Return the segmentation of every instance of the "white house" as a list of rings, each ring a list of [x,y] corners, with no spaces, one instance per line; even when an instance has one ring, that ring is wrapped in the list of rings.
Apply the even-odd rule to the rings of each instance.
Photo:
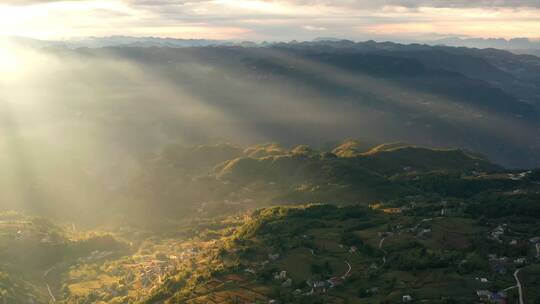
[[[279,260],[280,254],[278,253],[274,254],[268,254],[269,259],[273,261],[277,260],[278,258]]]
[[[275,273],[274,275],[274,279],[277,280],[285,280],[287,277],[287,273],[286,271],[282,271],[278,273]]]
[[[536,244],[540,243],[540,237],[538,236],[536,237],[534,237],[528,240],[531,242],[529,243]]]

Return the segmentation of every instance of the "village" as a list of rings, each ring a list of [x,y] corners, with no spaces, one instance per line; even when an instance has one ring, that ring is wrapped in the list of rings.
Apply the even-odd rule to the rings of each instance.
[[[493,252],[486,251],[481,258],[489,267],[466,273],[461,278],[470,288],[468,293],[471,299],[487,303],[509,303],[510,296],[521,304],[526,303],[523,299],[531,287],[525,287],[522,281],[522,269],[539,263],[540,237],[514,231],[512,224],[501,223],[488,227],[477,226],[473,221],[448,216],[457,212],[447,202],[441,202],[439,211],[433,211],[433,217],[413,219],[402,215],[416,208],[415,202],[402,207],[387,207],[380,203],[369,206],[373,210],[379,211],[388,216],[399,216],[400,220],[392,225],[383,225],[387,229],[362,231],[359,236],[383,253],[376,259],[365,257],[365,248],[359,249],[358,245],[348,245],[330,240],[332,234],[327,235],[324,229],[296,235],[294,243],[304,242],[324,245],[303,249],[294,249],[290,252],[266,252],[265,259],[249,262],[235,274],[211,281],[188,303],[219,303],[225,299],[238,303],[281,303],[289,298],[325,298],[331,303],[343,303],[342,294],[357,285],[357,277],[363,272],[375,273],[401,266],[394,264],[396,260],[396,245],[406,240],[424,244],[430,248],[439,248],[442,242],[456,248],[468,248],[474,239],[479,238],[481,242],[488,244],[487,248],[493,248]],[[344,264],[342,273],[323,277],[303,274],[302,265],[306,262],[311,263],[313,272],[313,263],[318,264],[318,260],[327,261],[331,256],[331,263]],[[386,283],[379,282],[362,290],[360,299],[377,299],[389,292]],[[421,301],[424,292],[403,289],[401,293],[392,297],[402,303]],[[259,279],[271,269],[269,286],[260,286]],[[270,294],[270,285],[289,295],[281,294],[277,299]],[[505,255],[500,253],[506,247],[514,248],[516,252]],[[471,262],[464,258],[460,263],[465,270]]]
[[[279,232],[266,234],[261,231],[246,239],[237,239],[237,232],[257,218],[236,215],[219,221],[240,224],[213,231],[202,229],[193,237],[182,240],[156,237],[133,230],[125,236],[135,236],[129,243],[129,254],[112,248],[95,250],[77,259],[62,276],[62,285],[59,293],[47,285],[50,298],[60,303],[77,303],[91,300],[95,303],[111,303],[146,302],[149,295],[158,294],[171,278],[182,278],[186,287],[184,301],[191,304],[214,303],[294,303],[299,300],[308,303],[322,299],[330,303],[342,304],[351,299],[361,304],[390,299],[394,303],[411,303],[436,298],[455,297],[459,293],[460,297],[485,303],[527,303],[527,298],[535,292],[530,283],[530,270],[540,263],[540,238],[536,229],[525,230],[519,222],[505,221],[490,221],[480,224],[475,220],[458,216],[460,203],[442,201],[432,205],[427,217],[414,215],[417,209],[422,210],[424,203],[416,201],[397,207],[380,203],[353,212],[346,216],[367,215],[342,221],[323,217],[295,219],[294,226],[269,225]],[[2,222],[4,235],[15,241],[29,238],[35,242],[43,244],[59,241],[53,228],[46,233],[28,234],[36,225],[28,222]],[[45,278],[62,270],[60,266],[45,270]],[[337,213],[341,209],[330,209],[327,216]],[[449,281],[453,288],[440,288]]]
[[[162,285],[168,276],[173,275],[182,269],[195,269],[199,263],[204,263],[204,255],[216,248],[216,242],[180,242],[172,240],[164,240],[156,244],[147,244],[143,252],[154,252],[150,254],[143,254],[139,252],[119,259],[109,259],[114,253],[109,251],[95,251],[88,256],[80,259],[79,263],[70,267],[74,270],[69,272],[65,280],[64,297],[68,299],[91,298],[101,301],[110,302],[120,301],[121,304],[129,299],[140,302],[157,288]]]
[[[405,215],[414,212],[415,208],[421,208],[422,204],[413,202],[400,207],[389,207],[382,203],[371,204],[369,208],[385,217],[397,217],[401,219],[391,225],[385,225],[362,231],[357,236],[383,254],[369,258],[365,258],[365,245],[339,242],[339,237],[334,237],[325,230],[309,230],[294,237],[297,244],[315,244],[303,251],[295,249],[290,253],[286,251],[266,251],[264,259],[245,263],[239,270],[211,280],[195,289],[188,303],[220,303],[226,299],[240,303],[283,303],[283,294],[276,298],[271,290],[279,288],[294,298],[321,298],[332,299],[331,303],[343,303],[340,294],[356,285],[357,277],[363,272],[375,273],[401,266],[395,265],[396,245],[406,240],[417,242],[438,249],[438,238],[455,238],[453,246],[463,246],[469,241],[460,236],[461,230],[480,231],[465,222],[458,224],[457,219],[448,215],[456,213],[454,206],[443,201],[439,205],[441,209],[432,211],[432,217],[414,218]],[[162,240],[158,242],[143,241],[135,254],[118,259],[112,250],[97,250],[81,258],[65,280],[64,297],[68,299],[88,298],[106,302],[144,301],[147,296],[159,290],[167,278],[181,271],[199,269],[203,264],[205,269],[217,261],[211,258],[213,252],[219,252],[223,246],[223,240],[193,241]],[[489,267],[489,272],[476,272],[470,279],[477,288],[472,290],[479,301],[490,303],[508,303],[509,295],[515,292],[521,304],[527,289],[521,282],[520,270],[540,261],[540,237],[516,232],[511,223],[498,223],[484,229],[483,237],[493,250],[484,255]],[[387,283],[380,282],[364,288],[361,297],[377,298],[387,293]],[[5,223],[11,230],[14,238],[24,238],[32,223],[9,224]],[[421,293],[404,291],[394,297],[403,303],[413,302],[422,298]],[[294,262],[299,259],[309,260],[312,268],[304,274],[302,263]],[[261,275],[271,270],[268,287],[260,284]],[[51,242],[55,237],[51,233],[40,235],[40,242]],[[321,267],[328,267],[332,273],[313,275]],[[514,248],[514,251],[500,251],[502,247]],[[513,278],[513,285],[508,279]]]

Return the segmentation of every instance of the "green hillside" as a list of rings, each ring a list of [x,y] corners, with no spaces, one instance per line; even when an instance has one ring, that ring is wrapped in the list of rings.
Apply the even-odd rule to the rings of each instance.
[[[423,194],[423,190],[404,180],[432,172],[470,175],[474,172],[490,172],[502,169],[481,157],[453,149],[433,149],[402,144],[388,144],[370,148],[356,141],[347,141],[336,147],[322,152],[305,145],[288,148],[275,144],[263,144],[241,148],[229,145],[198,146],[194,147],[174,145],[167,148],[158,156],[148,161],[138,177],[119,196],[132,198],[125,201],[134,212],[151,213],[159,210],[168,215],[189,212],[202,208],[211,209],[210,213],[228,212],[273,204],[298,204],[316,202],[344,205],[355,203],[368,204],[373,201],[397,199],[405,195]],[[161,208],[151,208],[156,203]],[[121,210],[125,204],[119,204]]]
[[[60,282],[63,272],[79,260],[90,260],[99,256],[107,256],[112,257],[121,255],[129,251],[129,246],[108,233],[99,231],[88,232],[76,229],[74,223],[70,226],[60,226],[42,218],[26,216],[11,212],[0,213],[0,303],[48,303],[55,298],[60,296],[58,292],[61,286]]]
[[[517,298],[513,273],[519,269],[527,297],[536,301],[537,295],[533,287],[538,278],[536,245],[530,241],[540,234],[537,223],[540,216],[538,171],[505,170],[479,156],[457,149],[434,149],[404,144],[389,144],[367,147],[358,142],[349,141],[320,151],[304,144],[290,147],[272,144],[241,147],[225,144],[202,146],[174,145],[148,157],[139,176],[116,194],[119,198],[105,210],[108,216],[93,226],[80,226],[76,223],[6,212],[0,215],[0,290],[4,301],[44,303],[55,301],[62,304],[197,303],[206,304],[267,303],[273,300],[283,303],[400,303],[405,299],[433,303],[475,303],[480,301],[476,291],[504,292],[504,298],[511,302]]]
[[[403,144],[389,144],[375,147],[361,156],[359,160],[364,166],[382,173],[397,173],[401,171],[419,171],[423,172],[434,171],[453,171],[457,172],[484,171],[492,171],[499,170],[502,168],[491,163],[484,158],[470,154],[458,149],[434,149]]]
[[[496,290],[506,289],[505,295],[509,301],[517,299],[517,292],[511,288],[513,280],[510,270],[522,267],[512,262],[507,265],[508,271],[504,273],[493,272],[493,261],[486,256],[493,253],[508,256],[513,260],[524,255],[533,255],[525,244],[509,248],[499,245],[485,237],[497,222],[482,223],[462,215],[432,217],[427,214],[422,218],[406,212],[402,214],[389,214],[359,206],[352,206],[340,208],[330,205],[307,205],[296,207],[279,207],[260,209],[247,216],[243,223],[225,236],[215,240],[214,254],[207,257],[214,268],[198,267],[199,276],[195,283],[188,283],[177,277],[157,290],[145,303],[154,303],[158,299],[164,303],[264,303],[272,300],[284,303],[400,303],[404,296],[409,296],[415,301],[435,303],[477,303],[476,291],[481,289]],[[510,229],[504,236],[505,240],[516,236]],[[539,232],[537,228],[526,233],[531,236]],[[511,223],[512,228],[518,229],[519,223]],[[528,274],[534,276],[533,267]],[[479,277],[486,278],[481,282]]]

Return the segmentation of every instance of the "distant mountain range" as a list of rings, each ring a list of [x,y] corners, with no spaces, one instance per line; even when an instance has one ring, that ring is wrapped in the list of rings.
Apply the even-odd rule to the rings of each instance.
[[[247,41],[223,40],[201,39],[184,39],[172,38],[150,37],[111,36],[109,37],[88,37],[58,41],[47,41],[16,37],[11,38],[21,42],[26,42],[34,45],[38,44],[60,46],[64,46],[70,48],[79,48],[83,47],[92,48],[111,47],[115,46],[132,47],[193,47],[218,46],[245,46],[249,47],[266,46],[282,43],[280,42],[265,41],[261,42]],[[533,40],[526,38],[515,38],[511,39],[497,38],[470,38],[448,37],[437,40],[427,40],[423,41],[405,40],[399,42],[406,44],[422,44],[434,46],[448,46],[474,48],[493,48],[497,49],[508,50],[518,54],[523,54],[540,55],[540,40]],[[351,41],[346,39],[329,37],[321,37],[313,40],[313,42],[340,42]],[[299,43],[296,40],[289,43]]]
[[[517,52],[535,54],[539,54],[540,50],[540,41],[531,40],[527,38],[523,38],[505,39],[499,38],[497,39],[493,38],[489,39],[477,38],[469,38],[465,39],[454,37],[450,37],[432,42],[435,44],[460,47],[481,48],[492,48],[509,50],[513,52]]]

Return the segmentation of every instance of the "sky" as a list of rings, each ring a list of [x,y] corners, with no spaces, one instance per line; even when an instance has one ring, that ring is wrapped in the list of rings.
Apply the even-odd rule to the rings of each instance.
[[[506,38],[526,37],[540,40],[540,0],[534,0],[389,0],[167,0],[80,0],[68,1],[46,0],[0,0],[0,36],[19,36],[50,40],[58,40],[92,36],[97,37],[121,35],[184,38],[195,38],[270,41],[307,40],[319,37],[331,37],[353,39],[433,39],[455,36],[459,37]]]

